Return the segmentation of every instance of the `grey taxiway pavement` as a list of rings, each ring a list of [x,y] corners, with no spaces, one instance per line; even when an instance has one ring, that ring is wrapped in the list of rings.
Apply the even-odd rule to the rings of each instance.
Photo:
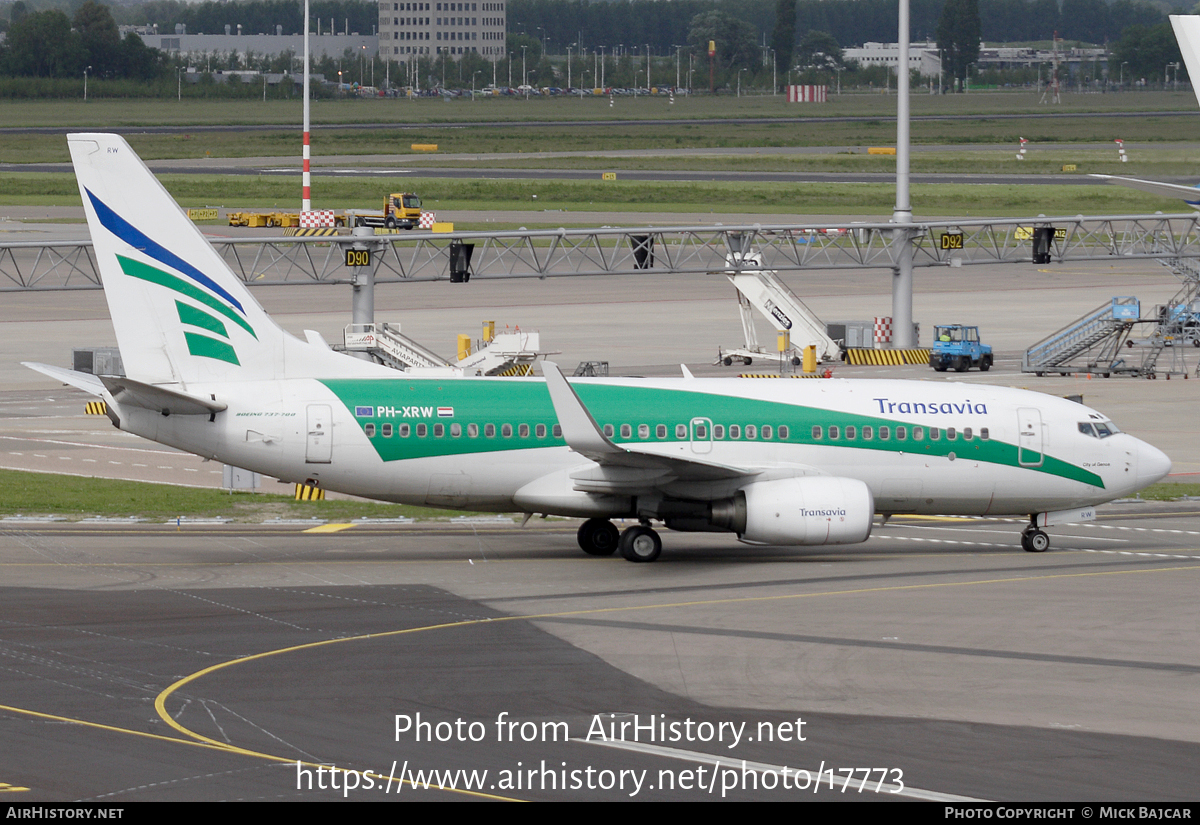
[[[748,548],[717,534],[670,534],[655,565],[585,557],[575,546],[574,523],[359,526],[314,532],[301,525],[109,525],[0,523],[0,709],[7,801],[459,798],[568,799],[792,799],[1194,800],[1200,793],[1196,576],[1200,575],[1200,508],[1194,503],[1105,505],[1093,524],[1055,528],[1049,554],[1021,553],[1018,520],[896,518],[851,548]],[[538,330],[563,363],[606,357],[620,374],[663,374],[683,363],[710,375],[717,345],[739,344],[741,331],[732,290],[721,278],[617,277],[524,283],[391,284],[377,292],[377,313],[435,349],[488,319]],[[917,273],[916,313],[925,328],[944,321],[979,323],[1001,355],[992,373],[938,377],[926,368],[838,368],[834,374],[1002,383],[1060,394],[1075,393],[1172,457],[1179,480],[1200,472],[1194,417],[1200,381],[1036,378],[1015,371],[1020,349],[1114,295],[1137,294],[1147,307],[1171,297],[1179,283],[1158,265],[1116,261],[1112,265],[982,267]],[[82,416],[83,397],[18,366],[23,359],[69,365],[71,346],[114,343],[100,292],[8,294],[0,319],[0,466],[215,486],[220,468],[116,432],[104,418]],[[887,272],[789,274],[787,281],[818,315],[831,320],[891,314]],[[348,316],[349,293],[338,285],[262,288],[254,294],[291,331],[315,329],[334,341]],[[441,769],[427,790],[397,783]],[[623,723],[626,742],[599,743]]]

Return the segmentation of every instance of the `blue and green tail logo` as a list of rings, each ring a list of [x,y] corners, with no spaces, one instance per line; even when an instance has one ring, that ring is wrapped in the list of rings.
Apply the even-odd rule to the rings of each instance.
[[[214,359],[240,366],[235,350],[230,343],[226,321],[231,321],[257,339],[255,331],[245,318],[244,308],[234,296],[194,266],[150,238],[117,214],[91,192],[86,191],[102,225],[119,238],[159,262],[183,274],[182,278],[164,270],[121,255],[117,256],[120,267],[126,275],[162,286],[189,300],[176,299],[175,303],[180,323],[195,330],[184,330],[184,336],[190,355]]]

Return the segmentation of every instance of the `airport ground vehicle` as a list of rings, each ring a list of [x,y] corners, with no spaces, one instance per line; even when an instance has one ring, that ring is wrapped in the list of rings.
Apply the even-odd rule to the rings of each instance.
[[[566,378],[554,363],[544,362],[544,378],[421,378],[333,351],[316,332],[301,340],[280,329],[119,135],[69,135],[71,153],[127,376],[97,376],[42,364],[30,368],[103,398],[112,423],[125,432],[279,479],[389,501],[463,509],[583,517],[577,543],[592,556],[620,551],[628,561],[653,562],[663,547],[652,521],[682,532],[725,532],[754,545],[838,545],[866,541],[876,514],[1029,515],[1021,546],[1034,553],[1049,549],[1045,526],[1094,519],[1094,505],[1130,494],[1168,474],[1171,461],[1158,449],[1118,430],[1102,413],[1066,399],[1012,388],[898,380],[754,381],[696,378],[684,367],[682,378]],[[622,533],[611,520],[635,519]]]
[[[349,226],[358,226],[381,227],[391,229],[413,229],[419,225],[421,214],[421,200],[417,195],[410,193],[392,193],[385,200],[383,211],[353,210],[345,210],[345,223]]]
[[[983,371],[987,371],[991,368],[993,361],[992,347],[980,342],[978,326],[950,325],[935,325],[934,330],[934,339],[930,352],[930,367],[942,373],[950,368],[963,373],[973,366]]]
[[[421,216],[421,202],[419,197],[412,193],[391,193],[385,200],[383,210],[359,210],[349,209],[334,215],[335,226],[366,226],[393,229],[413,229],[419,225]],[[229,225],[255,227],[300,227],[300,213],[291,211],[253,212],[249,211],[228,212],[227,218]]]

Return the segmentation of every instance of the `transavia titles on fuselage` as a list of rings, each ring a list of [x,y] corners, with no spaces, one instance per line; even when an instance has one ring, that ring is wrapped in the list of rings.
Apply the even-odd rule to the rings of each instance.
[[[1124,496],[1165,476],[1171,464],[1161,451],[1121,431],[1101,413],[1068,400],[1011,388],[887,380],[754,381],[700,378],[567,380],[553,363],[544,363],[544,378],[419,378],[332,351],[315,333],[303,341],[278,328],[120,136],[100,134],[70,135],[69,144],[127,377],[96,377],[40,364],[33,368],[103,397],[116,427],[158,442],[268,475],[386,501],[469,509],[584,517],[578,540],[585,552],[649,562],[662,550],[653,520],[682,531],[726,531],[751,544],[814,545],[858,543],[868,539],[874,514],[910,513],[1031,516],[1022,540],[1027,551],[1047,549],[1046,525],[1090,519],[1094,505]],[[619,534],[611,518],[639,520]]]

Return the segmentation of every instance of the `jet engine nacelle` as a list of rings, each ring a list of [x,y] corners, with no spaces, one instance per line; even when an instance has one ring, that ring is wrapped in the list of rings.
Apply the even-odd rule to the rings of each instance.
[[[817,476],[808,476],[754,483],[740,490],[745,498],[745,528],[739,532],[739,539],[747,543],[779,545],[823,545],[861,543],[870,536],[874,511],[873,497],[867,485],[857,479]]]

